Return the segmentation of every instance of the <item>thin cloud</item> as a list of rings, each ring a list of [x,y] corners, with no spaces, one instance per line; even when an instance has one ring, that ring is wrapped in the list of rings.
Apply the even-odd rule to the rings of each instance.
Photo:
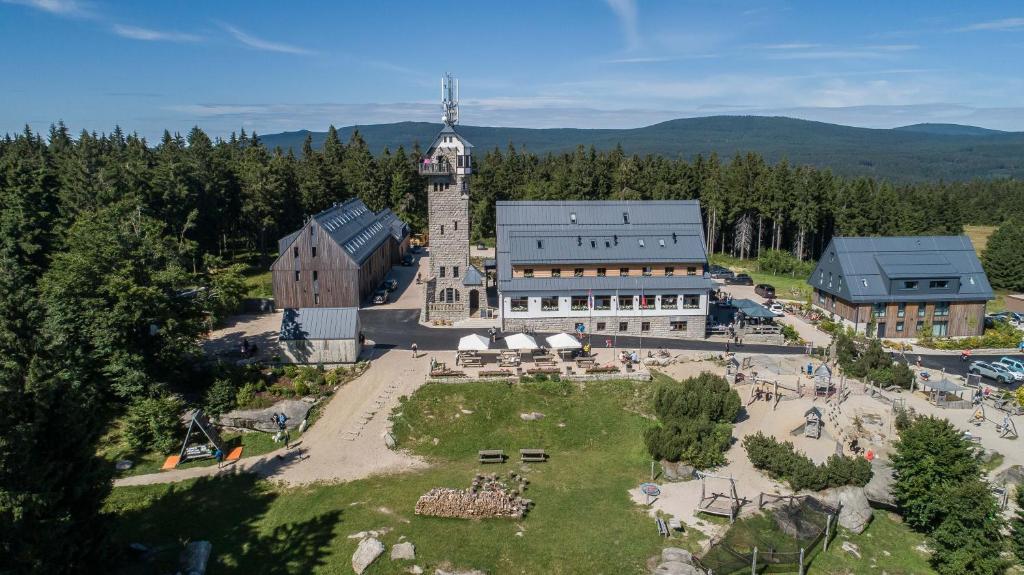
[[[0,2],[8,4],[25,6],[56,15],[78,17],[91,15],[91,12],[82,4],[74,0],[0,0]]]
[[[632,50],[640,47],[640,38],[637,23],[637,6],[635,0],[605,0],[618,19],[623,30],[628,48]]]
[[[814,49],[820,47],[820,44],[804,43],[784,43],[780,44],[770,44],[762,46],[762,48],[772,50],[803,50]]]
[[[1001,31],[1020,30],[1024,29],[1024,18],[1018,17],[997,20],[978,23],[974,24],[958,29],[958,31],[986,31],[990,30]]]
[[[118,24],[114,24],[112,27],[113,32],[119,36],[131,39],[145,41],[162,41],[188,43],[198,42],[203,39],[199,36],[192,34],[170,31],[163,31],[135,26]]]
[[[308,55],[316,53],[308,49],[284,43],[266,40],[254,36],[241,30],[236,27],[221,23],[221,27],[236,39],[240,43],[251,48],[259,50],[301,55]]]
[[[825,46],[814,44],[803,44],[793,43],[763,46],[773,52],[766,55],[767,59],[780,60],[847,60],[892,58],[898,53],[917,50],[920,46],[912,44],[871,45],[846,48]]]
[[[686,60],[690,60],[711,59],[720,57],[720,54],[710,53],[697,54],[673,57],[666,56],[662,57],[657,56],[643,57],[633,57],[615,58],[604,60],[604,63],[611,64],[650,64],[676,62]]]

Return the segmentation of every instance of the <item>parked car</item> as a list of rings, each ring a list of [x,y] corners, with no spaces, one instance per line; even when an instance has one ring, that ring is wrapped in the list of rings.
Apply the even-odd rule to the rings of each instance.
[[[785,314],[785,310],[784,305],[778,302],[775,302],[770,305],[768,309],[777,317],[783,317]]]
[[[709,268],[710,277],[714,279],[726,279],[730,278],[735,277],[736,273],[726,267],[715,265],[710,265]]]
[[[415,261],[414,255],[407,254],[401,258],[401,266],[410,266],[414,265]]]
[[[748,274],[740,273],[741,274],[736,274],[732,277],[726,277],[724,282],[728,285],[753,285],[754,283],[752,279]]]
[[[758,284],[755,288],[755,293],[766,299],[775,299],[775,289],[772,285],[768,284]]]
[[[998,360],[998,363],[1003,365],[1013,372],[1019,374],[1024,378],[1024,361],[1005,356]]]
[[[394,291],[399,287],[399,283],[396,279],[392,278],[388,278],[383,281],[382,286],[385,289],[390,292]]]
[[[389,299],[389,291],[383,288],[379,288],[373,292],[372,299],[373,304],[384,304],[388,303]]]
[[[972,374],[975,374],[992,379],[999,383],[1004,384],[1017,380],[1017,374],[1011,371],[1004,365],[1000,363],[991,363],[980,361],[975,361],[970,364],[968,371]]]

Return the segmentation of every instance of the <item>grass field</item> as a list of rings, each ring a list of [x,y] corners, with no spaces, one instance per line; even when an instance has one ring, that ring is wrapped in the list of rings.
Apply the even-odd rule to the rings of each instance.
[[[746,273],[750,275],[755,284],[766,283],[775,287],[777,297],[784,299],[797,300],[803,302],[811,292],[811,288],[807,283],[807,277],[798,275],[791,276],[770,274],[758,271],[757,259],[749,259],[745,260],[724,255],[713,255],[710,259],[712,264],[723,266],[739,273]]]
[[[440,565],[477,568],[492,573],[643,573],[646,559],[670,543],[695,549],[703,536],[695,529],[669,543],[659,537],[653,521],[629,497],[628,491],[646,479],[650,464],[640,434],[650,421],[637,413],[649,405],[649,385],[630,382],[589,383],[585,390],[553,383],[516,385],[474,384],[426,386],[400,407],[395,426],[400,445],[430,457],[435,464],[426,471],[390,477],[379,477],[342,484],[286,489],[244,476],[165,485],[115,489],[106,506],[116,518],[118,542],[138,541],[167,549],[160,558],[170,562],[184,540],[207,539],[213,542],[216,564],[211,573],[264,573],[267,564],[275,564],[282,573],[351,573],[350,558],[358,542],[346,535],[370,529],[391,529],[382,539],[390,548],[402,535],[417,544],[417,563],[431,572]],[[433,486],[465,487],[479,471],[494,473],[523,472],[531,482],[525,495],[536,504],[525,519],[471,521],[414,516],[414,501]],[[550,462],[525,467],[513,462],[481,468],[475,461],[478,449],[499,448],[513,455],[521,447],[543,447],[551,454]],[[366,573],[402,573],[410,564],[394,561],[379,559]],[[525,422],[518,415],[531,410],[546,414],[543,420]]]
[[[642,443],[642,432],[649,424],[651,384],[631,382],[588,383],[584,389],[555,381],[511,386],[500,384],[427,385],[401,404],[394,415],[395,431],[400,446],[430,458],[431,468],[410,474],[382,476],[341,484],[286,488],[245,475],[161,485],[115,489],[105,505],[116,526],[115,540],[124,545],[136,541],[159,549],[156,563],[129,565],[121,573],[168,572],[184,540],[211,540],[215,554],[210,573],[351,573],[350,560],[358,542],[346,536],[360,531],[387,530],[381,539],[389,548],[403,537],[416,543],[417,563],[431,574],[437,567],[476,568],[492,574],[646,573],[645,561],[667,545],[697,550],[705,536],[693,527],[668,540],[659,538],[652,519],[629,498],[629,491],[648,478],[650,460]],[[476,472],[507,474],[512,471],[523,473],[531,482],[524,495],[535,503],[524,520],[464,520],[421,517],[412,513],[417,497],[434,487],[466,487]],[[880,514],[875,523],[859,537],[840,532],[833,549],[813,560],[809,573],[876,573],[878,568],[838,550],[843,536],[858,544],[866,558],[892,553],[892,564],[878,563],[891,573],[929,573],[924,563],[909,552],[921,539]],[[514,461],[482,467],[475,460],[479,449],[501,449],[513,456],[523,447],[545,448],[552,458],[547,463],[524,466]],[[390,561],[386,554],[368,569],[369,574],[403,574],[411,562]],[[538,421],[523,421],[518,414],[537,411],[545,415]]]
[[[989,238],[998,226],[969,226],[964,226],[964,232],[970,239],[979,257],[980,257],[986,246]]]

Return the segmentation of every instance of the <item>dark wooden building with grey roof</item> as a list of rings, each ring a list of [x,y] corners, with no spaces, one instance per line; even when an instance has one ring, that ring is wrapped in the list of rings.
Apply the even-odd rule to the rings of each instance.
[[[837,237],[832,239],[808,281],[812,288],[814,305],[862,333],[883,338],[919,338],[926,329],[935,337],[975,336],[983,333],[986,302],[995,296],[969,238],[965,236],[912,236],[908,237]]]
[[[302,228],[279,240],[279,256],[271,267],[275,306],[279,308],[318,308],[357,307],[379,286],[394,264],[398,263],[407,250],[410,236],[408,225],[388,209],[373,213],[360,199],[353,199],[310,217]]]

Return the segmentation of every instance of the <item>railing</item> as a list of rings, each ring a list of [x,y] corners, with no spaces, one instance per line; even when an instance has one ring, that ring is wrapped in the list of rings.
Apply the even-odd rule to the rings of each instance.
[[[462,303],[430,303],[428,308],[432,311],[461,311],[465,309],[465,305]]]
[[[434,163],[418,163],[418,173],[421,175],[451,175],[453,172],[453,168],[448,162],[438,162]]]

